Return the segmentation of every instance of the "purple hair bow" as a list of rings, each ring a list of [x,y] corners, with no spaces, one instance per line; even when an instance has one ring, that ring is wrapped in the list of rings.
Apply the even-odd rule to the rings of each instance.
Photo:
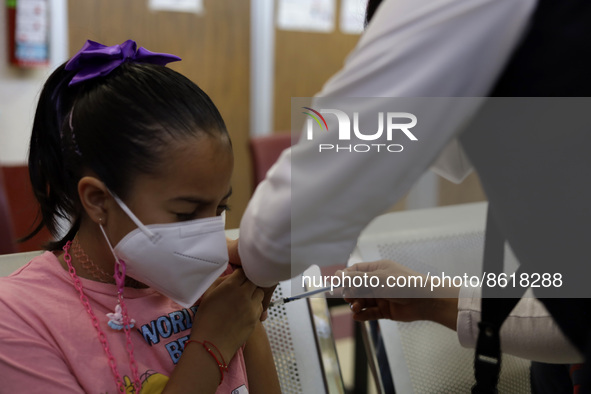
[[[141,47],[138,50],[136,42],[132,40],[128,40],[121,44],[108,47],[102,44],[89,40],[87,40],[82,49],[69,60],[64,68],[67,70],[77,70],[76,74],[68,84],[70,86],[100,76],[105,76],[125,62],[131,62],[155,64],[164,66],[168,63],[181,60],[178,56],[162,53],[155,53]]]

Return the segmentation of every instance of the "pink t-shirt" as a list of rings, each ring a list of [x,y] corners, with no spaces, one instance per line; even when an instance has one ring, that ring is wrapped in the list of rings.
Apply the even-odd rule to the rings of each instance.
[[[107,357],[90,318],[81,301],[72,279],[53,253],[46,252],[9,276],[0,279],[0,391],[10,393],[114,393],[118,391]],[[130,331],[142,387],[141,393],[161,393],[175,365],[180,359],[185,341],[189,339],[197,305],[186,310],[153,289],[124,288],[124,297],[130,317],[136,320],[136,326]],[[115,285],[102,283],[80,278],[85,293],[104,333],[117,364],[117,369],[126,384],[127,392],[132,392],[132,381],[124,331],[118,331],[108,327],[106,314],[114,311],[117,301]],[[243,353],[240,349],[232,360],[217,393],[240,394],[249,392]]]

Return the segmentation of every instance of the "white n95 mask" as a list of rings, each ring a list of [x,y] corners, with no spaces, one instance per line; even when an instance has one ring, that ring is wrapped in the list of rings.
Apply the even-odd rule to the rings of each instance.
[[[222,217],[214,217],[175,223],[144,225],[119,198],[112,194],[116,202],[138,227],[129,233],[113,248],[102,226],[101,229],[117,261],[121,258],[125,265],[126,274],[156,290],[186,308],[191,307],[220,275],[226,270],[229,259]]]

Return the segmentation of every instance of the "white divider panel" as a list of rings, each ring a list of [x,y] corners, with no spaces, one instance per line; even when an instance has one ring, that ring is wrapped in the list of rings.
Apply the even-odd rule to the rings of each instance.
[[[281,386],[282,394],[317,393],[326,393],[322,366],[316,342],[312,317],[307,300],[298,300],[268,309],[268,318],[264,324],[271,347]],[[291,280],[286,280],[277,286],[273,299],[277,299],[291,296]],[[305,275],[318,275],[317,268],[312,272],[306,271]]]
[[[457,206],[391,213],[382,216],[373,221],[360,237],[357,251],[364,262],[382,259],[394,260],[415,270],[433,275],[443,272],[447,275],[477,275],[481,275],[486,211],[487,205],[482,203]],[[435,323],[424,321],[405,323],[382,320],[379,323],[396,391],[402,393],[468,393],[474,382],[473,371],[474,350],[461,347],[455,332]],[[504,354],[500,380],[498,388],[500,393],[530,393],[529,361]],[[513,272],[518,263],[507,246],[505,261],[505,272]]]

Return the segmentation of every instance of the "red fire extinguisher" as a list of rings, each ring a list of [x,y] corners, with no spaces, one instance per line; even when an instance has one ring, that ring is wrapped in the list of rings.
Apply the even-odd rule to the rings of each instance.
[[[47,66],[49,62],[49,0],[6,0],[8,35],[7,33],[8,42],[9,60],[11,64],[21,67],[32,67]]]

